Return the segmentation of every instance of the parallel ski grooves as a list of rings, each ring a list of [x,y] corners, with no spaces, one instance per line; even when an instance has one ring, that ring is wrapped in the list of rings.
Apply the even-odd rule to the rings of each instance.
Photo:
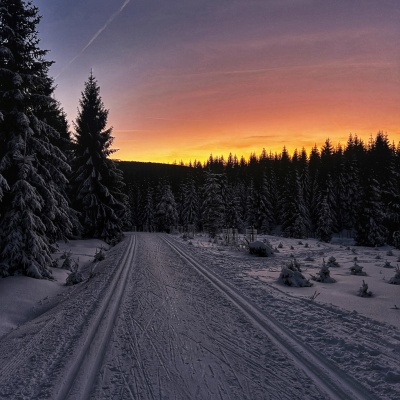
[[[273,317],[265,314],[262,310],[246,298],[233,287],[223,279],[217,276],[206,267],[195,260],[184,251],[168,237],[164,235],[163,240],[184,259],[190,264],[215,287],[221,292],[237,307],[243,312],[254,325],[262,331],[270,338],[272,342],[291,358],[316,384],[320,388],[326,392],[332,399],[342,400],[346,399],[353,400],[366,400],[375,398],[365,387],[341,370],[332,364],[316,351],[305,343],[296,338],[292,333],[283,326]]]
[[[128,279],[127,278],[132,263],[136,242],[136,237],[132,235],[129,239],[128,248],[121,261],[121,265],[118,272],[110,286],[106,297],[103,301],[100,309],[94,320],[91,324],[84,343],[79,353],[75,357],[74,363],[69,368],[62,383],[60,384],[59,391],[54,398],[58,400],[71,399],[77,400],[81,399],[84,400],[88,399],[103,360],[106,349],[109,342]]]

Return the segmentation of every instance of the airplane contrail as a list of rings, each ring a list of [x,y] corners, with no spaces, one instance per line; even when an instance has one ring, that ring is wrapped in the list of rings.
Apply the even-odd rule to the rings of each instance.
[[[125,0],[125,1],[121,7],[113,14],[110,17],[106,22],[95,34],[89,41],[82,49],[79,53],[72,58],[61,70],[57,75],[55,78],[56,79],[76,60],[79,56],[83,54],[86,50],[98,37],[109,25],[124,9],[130,2],[132,0]]]

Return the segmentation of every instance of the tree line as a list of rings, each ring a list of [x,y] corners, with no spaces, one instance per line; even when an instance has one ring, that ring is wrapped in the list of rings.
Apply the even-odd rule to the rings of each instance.
[[[167,231],[172,227],[181,226],[184,230],[194,226],[196,230],[207,231],[213,236],[223,228],[235,228],[243,232],[246,227],[253,227],[263,233],[276,233],[295,238],[315,237],[327,242],[337,233],[344,232],[355,239],[358,245],[379,246],[393,241],[393,234],[400,229],[400,147],[390,143],[387,135],[379,131],[375,138],[371,137],[367,144],[357,137],[350,135],[345,146],[334,146],[328,138],[319,150],[315,145],[308,154],[304,148],[290,155],[284,146],[281,154],[268,154],[264,149],[259,157],[253,154],[247,160],[230,155],[226,160],[222,157],[210,158],[203,164],[196,162],[187,166],[171,166],[161,179],[148,179],[149,174],[134,175],[131,171],[140,167],[136,164],[121,163],[120,167],[125,173],[129,200],[130,222],[139,230],[150,230]]]

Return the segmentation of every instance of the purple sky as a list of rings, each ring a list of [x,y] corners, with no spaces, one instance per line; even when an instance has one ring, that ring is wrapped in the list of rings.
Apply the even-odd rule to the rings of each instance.
[[[101,94],[106,107],[110,109],[109,123],[114,127],[115,145],[121,149],[117,154],[120,158],[146,161],[203,160],[211,152],[215,155],[234,153],[247,156],[252,150],[259,154],[264,146],[267,150],[278,151],[286,144],[291,149],[323,143],[327,136],[335,142],[345,142],[350,133],[356,133],[366,139],[379,130],[387,132],[391,140],[400,141],[400,0],[394,0],[107,0],[34,0],[43,18],[39,26],[42,47],[50,50],[48,58],[56,62],[51,71],[58,85],[56,96],[61,101],[70,120],[74,119],[83,85],[92,68],[101,88]]]

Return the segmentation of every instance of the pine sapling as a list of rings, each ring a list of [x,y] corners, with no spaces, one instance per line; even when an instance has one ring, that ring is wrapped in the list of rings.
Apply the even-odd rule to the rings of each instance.
[[[73,261],[71,257],[71,253],[69,252],[67,253],[62,254],[65,255],[64,260],[61,266],[61,268],[71,271],[73,270]]]
[[[394,277],[390,278],[389,283],[391,284],[400,285],[400,267],[397,265]]]
[[[368,290],[368,284],[363,280],[362,286],[359,289],[358,296],[363,297],[370,297],[372,296],[372,292]]]
[[[337,262],[335,257],[331,256],[332,257],[329,257],[327,265],[329,267],[340,267],[339,263]]]
[[[279,279],[281,282],[288,286],[299,287],[308,287],[313,285],[309,280],[305,278],[301,272],[300,264],[294,259],[290,261],[287,265],[282,267]]]
[[[316,275],[311,275],[311,279],[318,282],[327,283],[332,283],[336,282],[336,280],[330,276],[330,272],[329,267],[325,262],[324,258],[323,260],[323,263],[319,272],[318,271]]]
[[[386,260],[384,265],[382,266],[385,268],[393,268],[393,265],[392,267],[391,262]]]
[[[357,262],[355,259],[354,264],[350,269],[351,274],[354,275],[364,276],[367,274],[363,271],[363,267],[357,264]]]
[[[78,261],[74,260],[73,262],[72,271],[68,276],[66,280],[66,285],[69,286],[74,285],[80,283],[84,281],[84,277],[82,273],[78,271],[79,265],[79,259]]]
[[[98,251],[97,248],[95,253],[93,262],[99,262],[105,259],[105,254],[103,248],[100,248]]]

